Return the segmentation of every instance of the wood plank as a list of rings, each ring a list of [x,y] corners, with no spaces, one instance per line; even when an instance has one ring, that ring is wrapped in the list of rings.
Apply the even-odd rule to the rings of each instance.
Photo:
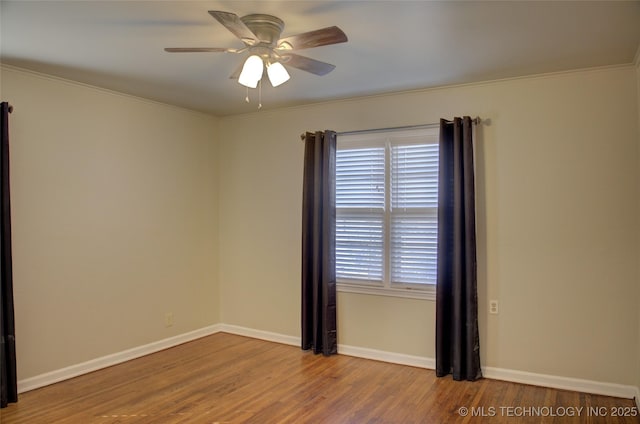
[[[222,333],[218,333],[186,344],[20,395],[19,402],[0,411],[2,424],[65,423],[84,423],[111,424],[120,423],[455,423],[640,423],[640,417],[612,417],[613,412],[635,411],[634,401],[486,379],[475,382],[455,382],[450,378],[436,378],[434,371],[340,355],[325,357],[302,351],[295,347]],[[560,411],[576,411],[583,408],[579,416],[557,416]],[[469,415],[460,415],[461,406],[469,409]],[[595,412],[607,413],[595,417]]]

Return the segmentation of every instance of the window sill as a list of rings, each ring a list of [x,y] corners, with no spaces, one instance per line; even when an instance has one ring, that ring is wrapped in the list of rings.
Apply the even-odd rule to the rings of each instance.
[[[431,286],[426,289],[398,288],[389,288],[372,286],[368,286],[348,283],[343,283],[337,282],[336,288],[338,292],[342,292],[364,294],[381,296],[407,298],[427,300],[435,301],[436,297],[436,293],[435,286]]]

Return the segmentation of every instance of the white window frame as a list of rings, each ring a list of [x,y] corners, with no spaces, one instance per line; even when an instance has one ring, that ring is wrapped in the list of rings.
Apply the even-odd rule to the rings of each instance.
[[[342,149],[372,147],[385,147],[385,200],[384,223],[383,274],[383,282],[374,281],[350,280],[338,278],[337,283],[337,291],[344,292],[418,299],[435,300],[436,290],[436,284],[401,284],[397,283],[391,284],[391,256],[390,252],[391,244],[391,213],[390,209],[391,201],[391,166],[390,151],[393,144],[399,145],[418,144],[439,144],[439,126],[432,126],[408,129],[395,129],[338,135],[337,140],[337,150]],[[424,213],[438,213],[432,209]]]

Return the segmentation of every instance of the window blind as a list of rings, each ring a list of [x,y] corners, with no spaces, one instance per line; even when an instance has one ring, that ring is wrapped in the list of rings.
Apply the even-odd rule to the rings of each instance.
[[[338,279],[344,282],[352,282],[390,287],[435,284],[437,268],[438,144],[437,135],[428,137],[388,137],[381,140],[379,135],[368,144],[367,140],[357,139],[357,149],[338,145],[336,160],[336,272]]]
[[[336,208],[375,208],[383,210],[385,201],[385,152],[384,148],[361,148],[363,149],[340,150],[337,155],[336,166]]]
[[[403,208],[414,208],[418,207],[427,208],[437,207],[438,199],[438,144],[425,144],[423,145],[398,145],[392,146],[392,169],[391,173],[392,187],[392,208],[395,210]]]
[[[336,229],[336,273],[341,278],[353,280],[382,281],[383,275],[385,184],[385,149],[381,147],[340,150],[336,159],[336,206],[337,210]]]
[[[438,159],[438,145],[434,143],[417,145],[392,145],[391,152],[391,231],[390,255],[391,283],[434,284],[436,280],[437,252]]]

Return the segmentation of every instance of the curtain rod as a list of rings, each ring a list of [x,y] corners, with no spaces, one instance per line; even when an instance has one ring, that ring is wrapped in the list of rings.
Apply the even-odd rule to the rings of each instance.
[[[408,126],[391,127],[383,128],[370,129],[347,131],[341,132],[337,132],[337,135],[346,135],[357,134],[370,133],[390,131],[397,130],[402,130],[419,129],[432,128],[440,125],[439,121],[438,123],[423,124]],[[480,117],[476,117],[472,119],[472,124],[478,125],[482,123],[482,119]],[[301,140],[305,139],[305,133],[301,133]]]
[[[8,112],[11,113],[12,113],[14,108],[13,107],[11,104],[8,104]]]

